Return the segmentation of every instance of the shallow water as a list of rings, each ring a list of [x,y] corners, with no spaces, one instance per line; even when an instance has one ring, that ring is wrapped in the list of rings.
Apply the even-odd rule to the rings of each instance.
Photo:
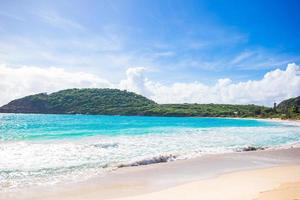
[[[217,153],[232,152],[247,146],[278,147],[300,141],[300,127],[295,124],[291,124],[258,120],[211,118],[158,117],[114,116],[66,115],[4,114],[0,114],[0,190],[7,190],[34,185],[54,184],[63,181],[76,181],[86,179],[95,175],[102,174],[121,165],[128,165],[132,163],[155,162],[160,155],[174,160],[174,156],[179,159],[199,156],[210,153]]]

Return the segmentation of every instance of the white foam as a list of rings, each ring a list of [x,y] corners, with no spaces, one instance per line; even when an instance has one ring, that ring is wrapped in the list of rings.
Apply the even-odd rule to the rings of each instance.
[[[205,154],[232,152],[246,146],[277,147],[300,141],[300,132],[299,127],[291,126],[277,126],[272,127],[242,127],[220,128],[180,128],[168,129],[168,132],[156,134],[107,136],[98,136],[87,139],[75,140],[66,140],[46,142],[0,142],[0,188],[4,188],[9,189],[17,187],[22,187],[30,185],[49,184],[53,184],[67,180],[71,181],[82,180],[82,177],[88,178],[97,174],[116,168],[121,165],[127,165],[131,163],[138,163],[142,161],[151,162],[161,161],[160,156],[172,155],[176,155],[178,159],[182,159],[194,157]]]

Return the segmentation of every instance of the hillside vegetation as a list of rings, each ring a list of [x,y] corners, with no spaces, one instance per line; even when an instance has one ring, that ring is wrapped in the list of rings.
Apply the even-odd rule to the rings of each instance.
[[[276,109],[262,106],[252,105],[209,104],[158,104],[153,101],[132,92],[118,90],[116,89],[69,89],[49,94],[44,93],[28,96],[12,101],[0,108],[0,112],[5,113],[32,113],[55,114],[92,114],[115,115],[136,115],[159,116],[188,116],[211,117],[258,117],[265,118],[270,117],[293,118],[298,118],[299,116],[300,97],[287,100],[280,103]]]
[[[272,109],[266,107],[254,105],[240,105],[220,104],[161,104],[152,109],[148,111],[147,115],[173,116],[189,116],[212,117],[249,117],[260,116],[264,114],[268,114],[272,112]]]
[[[276,112],[281,115],[282,118],[289,118],[300,119],[300,96],[299,96],[295,98],[291,98],[283,101],[279,104],[278,105],[276,109]]]
[[[69,89],[53,93],[49,95],[43,93],[29,96],[15,100],[0,108],[0,112],[19,113],[24,113],[67,114],[102,114],[121,115],[138,114],[143,111],[149,109],[148,107],[152,107],[156,105],[156,103],[140,95],[130,92],[113,89]]]

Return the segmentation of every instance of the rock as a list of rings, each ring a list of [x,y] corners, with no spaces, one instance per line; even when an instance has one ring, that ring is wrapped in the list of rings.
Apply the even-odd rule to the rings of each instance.
[[[242,148],[241,152],[242,151],[252,151],[263,150],[266,148],[262,147],[256,147],[252,146],[249,146]]]

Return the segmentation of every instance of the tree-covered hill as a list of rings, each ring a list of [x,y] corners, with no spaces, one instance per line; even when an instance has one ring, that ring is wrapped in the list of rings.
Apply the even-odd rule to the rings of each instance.
[[[285,115],[282,117],[291,118],[299,118],[300,120],[300,96],[299,96],[295,98],[291,98],[283,101],[279,104],[278,105],[276,109],[277,112],[283,114],[281,115]]]
[[[211,117],[261,117],[272,114],[272,109],[267,107],[254,105],[241,105],[221,104],[162,104],[157,106],[148,112],[154,112],[149,114],[164,116],[190,116]]]
[[[299,105],[300,97],[295,98],[284,101],[278,105],[277,109],[262,106],[252,105],[209,104],[158,104],[153,101],[135,93],[116,89],[69,89],[49,94],[43,93],[24,97],[20,99],[14,100],[0,108],[0,112],[5,113],[27,113],[60,114],[92,114],[115,115],[136,115],[159,116],[188,116],[211,117],[259,117],[263,118],[270,117],[297,118],[299,117]]]
[[[147,109],[156,105],[156,103],[140,95],[130,92],[113,89],[69,89],[53,93],[49,95],[44,93],[28,96],[15,100],[0,108],[0,112],[17,113],[36,113],[79,114],[102,114],[121,115],[138,114]]]

